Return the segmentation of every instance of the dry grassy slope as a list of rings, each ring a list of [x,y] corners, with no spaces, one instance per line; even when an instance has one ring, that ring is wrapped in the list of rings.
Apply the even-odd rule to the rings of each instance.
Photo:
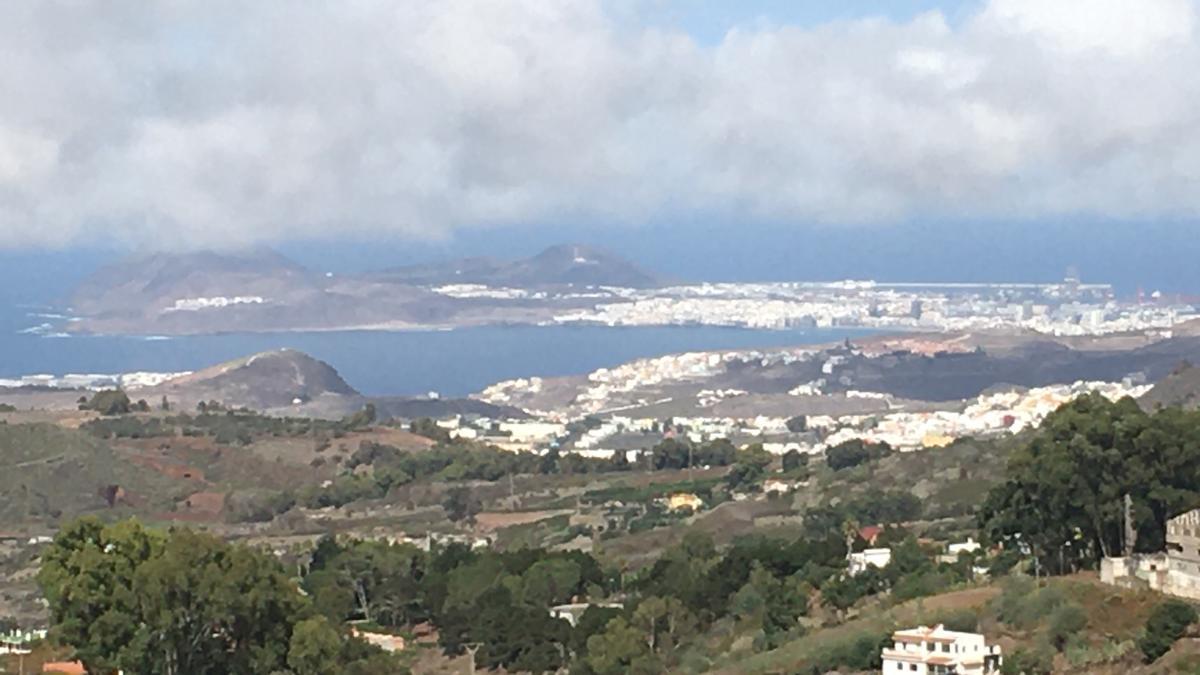
[[[43,423],[30,424],[0,424],[0,518],[7,522],[55,520],[109,508],[100,491],[108,485],[118,485],[133,496],[161,498],[170,489],[171,481],[149,470],[133,464],[104,443],[83,432]]]
[[[839,625],[810,630],[808,634],[775,650],[755,655],[729,655],[711,671],[728,675],[741,675],[794,672],[803,667],[808,656],[830,645],[868,631],[882,632],[897,626],[908,627],[935,622],[943,615],[968,610],[979,616],[979,629],[1009,654],[1017,648],[1031,648],[1045,629],[1046,616],[1037,625],[1021,630],[999,623],[996,617],[995,601],[1002,592],[999,583],[983,586],[958,590],[889,607],[879,606],[864,609],[856,618]],[[1083,636],[1089,644],[1097,646],[1109,641],[1135,640],[1151,610],[1163,597],[1148,591],[1130,591],[1101,584],[1093,573],[1050,579],[1045,583],[1060,590],[1066,598],[1081,605],[1089,618]],[[1177,672],[1166,668],[1196,651],[1189,640],[1180,640],[1175,651],[1153,666],[1142,665],[1136,650],[1110,663],[1072,663],[1062,654],[1055,658],[1054,672],[1082,675],[1086,673],[1142,673]]]
[[[1142,397],[1140,401],[1143,407],[1148,410],[1152,410],[1157,407],[1180,406],[1186,409],[1193,409],[1200,404],[1200,369],[1184,361],[1170,373],[1156,384],[1153,388]]]

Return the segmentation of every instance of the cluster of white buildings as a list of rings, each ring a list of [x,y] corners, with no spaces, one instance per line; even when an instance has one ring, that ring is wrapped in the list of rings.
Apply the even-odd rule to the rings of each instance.
[[[872,281],[824,283],[735,283],[705,284],[639,291],[628,289],[612,302],[599,303],[593,308],[565,312],[555,317],[557,323],[594,323],[617,326],[678,325],[713,325],[771,329],[842,326],[953,331],[965,330],[1018,329],[1056,335],[1086,335],[1167,328],[1198,315],[1191,305],[1163,303],[1158,295],[1151,304],[1116,302],[1108,285],[1086,285],[1070,279],[1062,284],[880,284]]]
[[[1130,381],[1117,383],[1081,381],[1077,383],[983,394],[959,409],[914,412],[896,409],[879,413],[832,416],[807,416],[807,429],[818,433],[799,438],[787,428],[788,418],[762,415],[753,417],[677,416],[670,419],[673,430],[679,430],[681,438],[697,443],[724,438],[744,444],[759,443],[771,454],[781,455],[791,451],[817,455],[827,448],[855,439],[871,443],[884,442],[901,451],[943,447],[960,438],[1013,433],[1037,426],[1054,410],[1081,395],[1098,392],[1112,400],[1143,395],[1151,386]],[[481,440],[512,451],[540,451],[567,438],[570,433],[560,414],[542,419],[501,421],[477,420],[470,424],[457,419],[438,422],[455,436]],[[565,449],[591,457],[608,458],[624,450],[612,441],[618,437],[635,435],[653,436],[668,430],[659,428],[660,419],[612,415],[575,437]],[[660,377],[661,373],[647,363],[689,363],[689,359],[669,358],[638,361],[639,367],[604,370],[594,381],[600,386],[631,387],[629,373],[641,373],[631,379],[644,383],[644,377]],[[891,403],[889,395],[876,392],[856,391],[845,394],[847,398],[881,399]],[[737,390],[704,390],[701,397],[724,399],[744,394]],[[720,360],[723,355],[713,354],[686,365],[697,370],[710,367],[713,359]],[[537,379],[527,381],[532,387],[541,385]]]
[[[944,446],[959,438],[988,436],[1000,433],[1015,433],[1038,425],[1052,412],[1064,404],[1084,394],[1098,392],[1115,401],[1125,396],[1138,397],[1150,389],[1148,385],[1129,383],[1077,382],[1069,385],[1054,385],[1021,391],[1012,391],[982,395],[960,411],[892,412],[882,415],[844,416],[833,421],[834,430],[827,434],[823,443],[809,451],[816,452],[849,440],[860,439],[869,442],[885,442],[901,451]],[[830,424],[830,418],[812,418],[809,422],[810,427]]]

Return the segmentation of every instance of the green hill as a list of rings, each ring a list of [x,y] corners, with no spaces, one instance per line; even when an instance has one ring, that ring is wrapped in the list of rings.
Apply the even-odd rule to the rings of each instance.
[[[86,433],[45,423],[25,424],[0,424],[0,516],[5,522],[36,521],[52,521],[110,508],[110,500],[119,508],[130,505],[161,506],[145,496],[168,494],[171,484],[168,479],[134,464],[117,454],[108,445]]]

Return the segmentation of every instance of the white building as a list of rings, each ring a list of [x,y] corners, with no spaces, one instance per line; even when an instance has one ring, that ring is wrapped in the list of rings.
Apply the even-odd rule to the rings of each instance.
[[[1200,600],[1200,509],[1195,509],[1169,519],[1167,523],[1166,540],[1166,551],[1153,554],[1139,554],[1128,557],[1106,557],[1101,562],[1100,577],[1103,582],[1123,586],[1145,586],[1163,593],[1193,600]]]
[[[896,631],[893,635],[893,645],[882,650],[882,674],[887,675],[950,675],[982,675],[999,672],[1002,662],[1001,652],[999,646],[987,646],[984,635],[947,630],[941,625]]]
[[[964,552],[971,553],[975,553],[981,549],[981,544],[969,537],[965,542],[953,543],[948,545],[945,554],[938,557],[938,562],[942,562],[952,564],[958,561],[959,554]]]
[[[791,482],[777,479],[768,479],[762,484],[762,489],[765,494],[776,494],[785,495],[791,492],[794,487]]]
[[[852,576],[856,575],[864,571],[869,567],[883,568],[889,565],[892,553],[890,548],[868,548],[861,552],[852,552],[847,556],[848,564],[848,573]]]

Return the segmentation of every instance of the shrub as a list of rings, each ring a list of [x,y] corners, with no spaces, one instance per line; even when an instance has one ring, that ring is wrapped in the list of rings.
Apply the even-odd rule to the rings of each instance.
[[[1170,600],[1157,605],[1146,622],[1145,633],[1137,643],[1147,663],[1154,662],[1169,650],[1177,639],[1182,636],[1187,627],[1198,619],[1196,611],[1190,604],[1176,600]]]
[[[1039,645],[1032,649],[1017,648],[1012,654],[1005,656],[1001,669],[1002,675],[1049,675],[1053,668],[1053,654],[1048,645]]]
[[[1058,607],[1050,614],[1048,629],[1048,637],[1050,641],[1058,651],[1063,651],[1069,639],[1087,626],[1087,615],[1079,605],[1069,602]]]

